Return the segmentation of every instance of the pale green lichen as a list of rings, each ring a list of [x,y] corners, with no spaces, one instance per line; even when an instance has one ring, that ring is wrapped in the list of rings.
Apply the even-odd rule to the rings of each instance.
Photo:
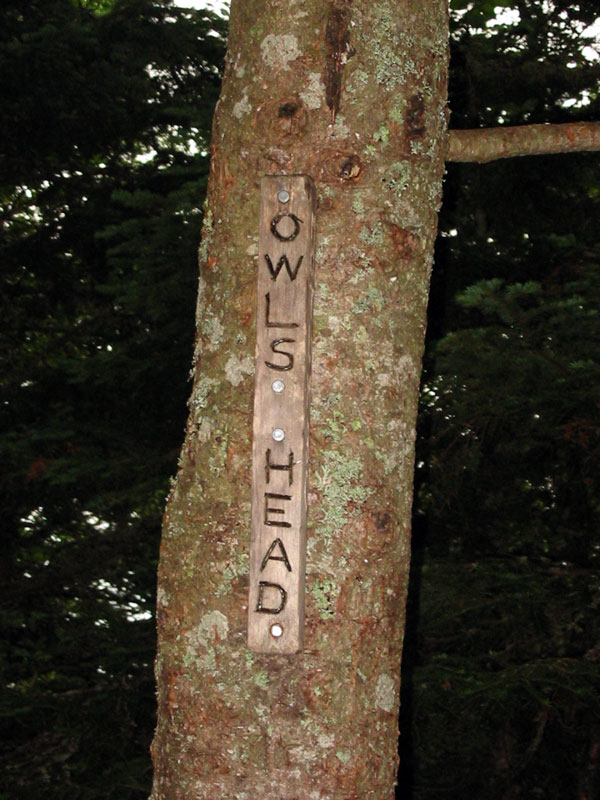
[[[371,496],[372,490],[362,485],[361,481],[363,469],[362,464],[358,458],[351,458],[347,454],[336,451],[325,451],[322,456],[323,460],[321,469],[316,476],[315,486],[320,492],[323,498],[323,516],[318,529],[326,539],[340,529],[347,523],[349,515],[355,511],[356,506],[361,505]]]
[[[248,574],[249,570],[249,555],[246,553],[238,553],[236,557],[236,561],[228,563],[224,569],[222,575],[222,579],[220,584],[215,591],[215,596],[220,597],[230,593],[234,582],[240,578]],[[249,666],[254,662],[250,651],[246,651],[246,661]],[[251,659],[249,663],[248,658]]]
[[[221,321],[212,311],[205,309],[202,317],[202,321],[200,327],[201,332],[208,340],[207,346],[210,351],[217,350],[223,339],[224,327]]]
[[[359,239],[370,245],[382,244],[384,240],[384,235],[382,223],[378,220],[369,229],[366,225],[362,228],[359,234]]]
[[[224,614],[217,610],[213,610],[202,617],[199,625],[189,633],[196,638],[199,644],[204,645],[209,641],[215,641],[216,639],[223,640],[228,637],[229,629],[228,619]]]
[[[365,257],[363,260],[368,266],[356,270],[351,278],[350,277],[349,283],[352,285],[356,285],[373,275],[374,271],[373,267],[369,266],[369,261]]]
[[[186,668],[194,667],[201,670],[215,673],[216,669],[216,662],[215,643],[228,637],[229,631],[229,625],[227,617],[216,609],[203,616],[199,624],[186,633],[187,647],[182,658],[183,663]]]
[[[382,463],[384,475],[388,475],[402,467],[404,465],[406,458],[413,459],[413,439],[409,438],[397,448],[376,450],[375,453],[376,458]],[[393,381],[387,385],[394,386]],[[378,378],[381,379],[381,374]]]
[[[350,134],[350,129],[346,123],[345,119],[343,115],[338,114],[335,118],[333,129],[329,134],[334,138],[347,138]]]
[[[232,354],[225,365],[225,374],[227,379],[232,385],[237,387],[244,379],[244,375],[251,375],[254,371],[254,360],[248,355],[242,357]]]
[[[357,69],[352,73],[351,80],[351,84],[352,88],[357,87],[364,88],[368,84],[369,80],[369,74],[361,69]]]
[[[268,718],[269,714],[269,710],[267,706],[261,705],[257,705],[254,709],[258,718],[259,718],[260,722],[265,722]]]
[[[263,689],[268,688],[269,680],[267,672],[263,670],[258,670],[253,677],[253,680],[256,685]]]
[[[372,8],[372,33],[370,39],[371,52],[374,60],[376,81],[380,84],[390,87],[402,85],[405,81],[407,76],[416,74],[417,68],[413,59],[407,54],[413,51],[417,43],[414,35],[397,31],[397,24],[394,18],[396,11],[390,3],[379,0]]]
[[[213,647],[209,647],[204,654],[198,655],[192,650],[187,650],[183,655],[182,662],[185,668],[188,669],[193,667],[202,671],[214,673],[216,672],[216,655]]]
[[[190,404],[193,409],[203,409],[207,407],[209,395],[217,384],[216,380],[203,376],[196,382]]]
[[[350,752],[346,750],[336,750],[336,756],[344,765],[348,764],[351,758]]]
[[[394,680],[388,674],[380,674],[378,677],[376,687],[375,706],[380,709],[386,712],[390,712],[397,711],[398,704],[396,699],[395,686]]]
[[[214,422],[202,412],[207,408],[209,396],[218,382],[203,375],[197,382],[189,402],[190,411],[192,412],[194,423],[200,442],[205,443],[211,438],[215,428]]]
[[[389,129],[383,124],[378,128],[378,130],[374,132],[373,137],[374,141],[379,142],[385,144],[389,144],[390,133]]]
[[[328,749],[333,747],[335,742],[335,738],[333,734],[329,733],[321,733],[317,738],[317,742],[319,746],[323,749]]]
[[[325,101],[325,90],[320,73],[311,72],[309,76],[308,84],[304,90],[300,93],[300,97],[309,109],[315,110],[321,108]]]
[[[238,102],[234,104],[232,111],[233,115],[239,120],[245,115],[252,111],[252,107],[248,99],[247,92],[245,91],[243,96]]]
[[[346,430],[346,428],[342,412],[337,409],[334,409],[330,417],[327,421],[324,430],[324,435],[334,442],[339,442]]]
[[[289,69],[289,62],[299,58],[302,54],[298,47],[298,41],[296,37],[290,34],[277,35],[273,34],[268,34],[260,45],[263,59],[267,65],[274,69],[281,68],[285,70]]]
[[[200,274],[198,281],[198,289],[196,307],[196,313],[195,317],[197,325],[199,323],[202,317],[202,313],[205,306],[205,302],[206,282]]]
[[[379,373],[376,377],[377,386],[381,388],[386,388],[390,387],[394,385],[394,377],[388,372],[383,373]]]
[[[168,607],[169,603],[169,597],[167,591],[163,587],[159,586],[157,590],[157,606]]]
[[[309,591],[313,598],[321,619],[327,619],[333,616],[335,612],[334,606],[334,602],[340,591],[340,587],[336,585],[333,579],[327,578],[323,578],[313,584]]]
[[[327,301],[331,294],[331,291],[328,285],[324,283],[318,283],[316,287],[315,294],[315,306],[319,303],[323,304],[324,309],[328,307]],[[326,247],[328,243],[327,236],[322,239]]]
[[[318,740],[321,735],[328,735],[323,729],[323,728],[313,716],[304,716],[300,721],[301,728],[308,732]],[[325,726],[330,722],[327,717],[322,717],[322,721]],[[309,714],[308,709],[304,708],[299,712],[303,715]]]
[[[365,213],[365,207],[362,199],[358,196],[353,199],[352,207],[355,214],[360,215]]]
[[[400,196],[410,184],[411,176],[411,167],[408,161],[400,161],[392,164],[386,172],[381,181],[396,195]]]
[[[327,252],[329,245],[329,238],[324,235],[319,242],[316,252],[316,260],[321,261]],[[316,295],[319,296],[319,294]]]
[[[407,103],[405,98],[399,98],[395,106],[390,110],[389,115],[390,119],[398,124],[402,124],[404,119],[404,113]]]
[[[207,209],[204,214],[201,237],[201,244],[199,250],[199,263],[202,264],[206,262],[208,251],[214,230],[213,225],[213,217],[211,209]]]
[[[382,293],[376,286],[370,286],[367,291],[362,293],[355,304],[353,310],[357,314],[362,314],[366,312],[381,312],[383,309],[386,302]],[[376,316],[374,321],[378,321]]]
[[[197,432],[198,438],[201,443],[205,443],[209,441],[213,434],[215,426],[213,421],[205,417],[201,417],[196,421]]]
[[[308,748],[303,745],[298,745],[298,746],[289,748],[288,751],[291,762],[297,764],[308,765],[317,759],[317,753],[312,748]]]
[[[316,421],[327,417],[327,423],[328,429],[325,434],[330,438],[335,439],[337,432],[336,424],[338,419],[341,418],[341,413],[334,407],[340,404],[343,396],[339,393],[332,393],[321,399],[319,403],[315,403],[311,409],[311,418]],[[327,319],[333,330],[337,329],[337,321],[332,318]],[[330,422],[334,422],[333,428],[330,428]]]

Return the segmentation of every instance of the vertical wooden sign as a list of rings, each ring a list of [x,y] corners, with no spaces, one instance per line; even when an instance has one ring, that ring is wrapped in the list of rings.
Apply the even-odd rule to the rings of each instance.
[[[256,374],[253,433],[253,478],[248,637],[248,646],[257,653],[294,654],[303,648],[307,491],[308,428],[314,234],[316,196],[313,182],[308,176],[267,176],[262,179],[259,245],[256,353]]]

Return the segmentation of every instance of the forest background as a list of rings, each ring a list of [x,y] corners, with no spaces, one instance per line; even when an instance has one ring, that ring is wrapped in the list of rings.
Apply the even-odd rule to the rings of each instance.
[[[3,113],[0,146],[2,320],[0,334],[2,544],[0,556],[1,618],[0,799],[140,800],[150,793],[149,745],[154,727],[154,593],[161,515],[183,436],[194,333],[198,246],[207,176],[210,127],[224,56],[226,21],[212,11],[183,9],[156,0],[6,0],[0,11],[0,81]],[[513,159],[484,165],[448,164],[433,275],[417,445],[412,578],[403,669],[400,795],[403,799],[589,800],[600,795],[599,455],[599,155],[583,153]],[[453,129],[600,119],[597,2],[452,1],[450,108]],[[239,576],[248,566],[243,555],[230,569]]]

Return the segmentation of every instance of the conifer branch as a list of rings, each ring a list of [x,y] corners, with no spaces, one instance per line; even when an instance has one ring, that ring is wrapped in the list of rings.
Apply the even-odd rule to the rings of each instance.
[[[535,124],[519,126],[450,131],[447,161],[484,163],[499,159],[519,156],[552,154],[581,151],[600,151],[600,122],[578,122],[558,124]]]

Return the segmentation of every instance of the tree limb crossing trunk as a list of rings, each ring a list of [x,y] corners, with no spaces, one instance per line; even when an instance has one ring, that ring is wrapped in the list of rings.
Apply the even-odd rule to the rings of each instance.
[[[415,426],[429,278],[441,190],[446,135],[447,3],[443,0],[338,0],[326,3],[321,0],[233,0],[226,74],[215,120],[210,184],[202,247],[197,339],[189,422],[178,474],[165,517],[158,586],[159,651],[156,663],[160,714],[153,749],[156,770],[152,800],[382,800],[393,797],[397,768],[397,720],[404,609],[408,576]],[[257,255],[260,179],[267,174],[307,175],[317,187],[315,281],[305,630],[303,651],[295,655],[258,655],[247,648],[254,351],[257,270],[266,268]]]

